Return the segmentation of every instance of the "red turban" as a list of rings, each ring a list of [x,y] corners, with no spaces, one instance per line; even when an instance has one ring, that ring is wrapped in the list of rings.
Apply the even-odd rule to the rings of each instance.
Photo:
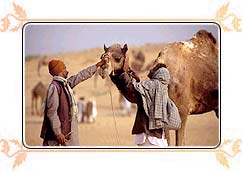
[[[49,72],[52,76],[56,76],[61,72],[64,70],[65,66],[64,62],[60,60],[51,60],[48,65],[49,71]]]

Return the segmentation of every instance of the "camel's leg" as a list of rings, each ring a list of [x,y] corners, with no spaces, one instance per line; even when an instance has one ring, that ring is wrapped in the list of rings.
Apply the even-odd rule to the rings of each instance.
[[[39,115],[39,110],[38,112],[37,104],[38,98],[36,97],[35,99],[34,108],[37,115]]]
[[[34,115],[35,114],[34,111],[34,105],[35,97],[36,96],[32,95],[31,108],[31,114]]]
[[[165,130],[165,137],[167,141],[169,147],[170,145],[171,147],[170,137],[169,130]]]
[[[185,145],[185,129],[187,118],[187,116],[184,117],[180,119],[182,119],[181,127],[180,129],[176,131],[176,146],[181,146]]]
[[[40,115],[40,112],[38,104],[40,104],[38,102],[38,98],[36,101],[36,109],[37,115]]]
[[[44,114],[44,109],[43,111],[44,105],[43,107],[44,103],[43,105],[44,101],[44,98],[41,98],[40,112],[40,115],[43,116]]]

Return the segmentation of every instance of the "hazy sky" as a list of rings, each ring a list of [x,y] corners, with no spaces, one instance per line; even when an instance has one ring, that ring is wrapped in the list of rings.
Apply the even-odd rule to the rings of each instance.
[[[98,24],[92,23],[64,23],[60,24],[54,23],[45,23],[35,24],[31,23],[25,26],[24,35],[24,51],[25,56],[32,55],[48,55],[63,52],[78,51],[89,48],[101,47],[105,44],[109,46],[114,43],[118,43],[122,44],[126,43],[130,46],[135,45],[142,45],[148,43],[166,43],[190,39],[198,30],[204,29],[212,33],[216,39],[218,39],[219,29],[217,25],[213,24],[200,23],[198,24],[187,24],[183,23],[181,24],[177,23],[173,24],[163,23],[121,23],[102,23]]]

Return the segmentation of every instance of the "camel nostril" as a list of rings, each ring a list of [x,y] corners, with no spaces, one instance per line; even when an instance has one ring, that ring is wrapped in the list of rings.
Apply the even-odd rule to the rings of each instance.
[[[121,59],[119,58],[115,58],[115,62],[119,63]]]

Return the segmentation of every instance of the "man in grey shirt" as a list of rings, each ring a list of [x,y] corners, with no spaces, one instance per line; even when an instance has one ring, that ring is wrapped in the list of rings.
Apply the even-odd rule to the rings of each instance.
[[[77,106],[73,93],[73,89],[76,85],[85,80],[92,77],[97,70],[97,68],[105,63],[104,59],[95,64],[87,68],[68,78],[68,72],[65,65],[63,61],[59,60],[51,60],[48,65],[49,73],[54,77],[48,88],[46,101],[44,113],[44,118],[40,138],[44,139],[43,146],[57,146],[61,145],[68,146],[79,146],[78,128],[77,113],[78,113]]]

